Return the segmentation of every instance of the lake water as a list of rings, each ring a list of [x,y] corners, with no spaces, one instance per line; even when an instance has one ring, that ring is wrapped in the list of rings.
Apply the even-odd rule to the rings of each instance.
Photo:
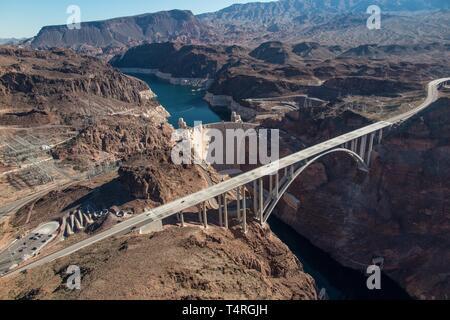
[[[313,276],[319,289],[325,288],[328,296],[331,300],[352,299],[408,299],[409,297],[398,285],[386,276],[382,277],[382,291],[369,291],[366,286],[366,278],[364,274],[344,267],[335,261],[327,254],[312,244],[289,227],[276,218],[271,218],[269,223],[273,231],[290,249],[296,255],[303,265],[306,272]],[[206,92],[189,87],[173,85],[158,79],[154,76],[136,74],[132,75],[144,80],[157,95],[158,99],[171,115],[170,122],[177,129],[179,117],[184,118],[188,125],[192,126],[195,121],[202,121],[202,124],[220,122],[226,115],[219,116],[216,112],[210,109],[208,104],[202,99]]]
[[[202,100],[205,94],[205,91],[186,86],[173,85],[167,82],[160,80],[156,77],[151,75],[135,74],[132,75],[146,82],[157,96],[159,101],[171,115],[169,122],[176,128],[178,128],[178,122],[179,118],[183,118],[189,126],[193,126],[195,121],[201,121],[205,124],[218,122],[222,121],[221,116],[211,109],[206,101]]]

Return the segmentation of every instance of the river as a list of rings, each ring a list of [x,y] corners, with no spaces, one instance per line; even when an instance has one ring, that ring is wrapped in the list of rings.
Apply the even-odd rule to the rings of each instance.
[[[178,129],[178,122],[179,118],[183,118],[189,126],[193,126],[195,121],[202,121],[203,124],[219,122],[222,120],[220,115],[211,109],[206,101],[202,100],[205,94],[203,90],[187,86],[173,85],[152,75],[136,74],[131,75],[146,82],[157,96],[159,101],[166,109],[170,114],[169,123]]]
[[[360,272],[344,267],[334,260],[326,253],[313,245],[306,239],[301,236],[287,225],[272,217],[269,223],[272,230],[292,251],[303,265],[306,272],[313,276],[320,291],[324,287],[329,299],[334,300],[365,299],[409,299],[407,293],[397,285],[394,281],[383,275],[382,280],[382,290],[376,291],[368,290],[366,284],[367,277]],[[191,87],[174,85],[158,79],[154,76],[148,75],[135,74],[132,75],[145,81],[158,97],[158,99],[171,115],[169,121],[177,129],[179,117],[184,118],[188,125],[192,126],[196,120],[205,124],[209,123],[220,122],[225,115],[220,115],[210,109],[208,104],[202,99],[205,92]]]

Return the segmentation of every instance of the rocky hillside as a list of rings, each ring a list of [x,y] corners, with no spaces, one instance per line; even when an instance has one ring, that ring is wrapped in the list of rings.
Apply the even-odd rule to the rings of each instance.
[[[450,15],[449,11],[433,12],[450,9],[448,1],[442,0],[431,1],[419,0],[412,1],[408,0],[395,1],[381,0],[372,1],[362,0],[328,1],[324,0],[282,0],[264,3],[257,3],[237,4],[216,12],[200,15],[199,19],[209,26],[229,42],[253,44],[271,40],[278,40],[291,43],[309,41],[325,43],[330,45],[353,46],[371,43],[386,44],[402,44],[441,41],[443,35],[448,35],[450,31],[444,21],[448,21]],[[366,12],[369,5],[379,5],[382,11],[382,29],[375,32],[367,29],[366,22],[369,16]],[[422,31],[425,23],[427,31]]]
[[[59,124],[81,126],[88,118],[111,115],[115,113],[127,111],[131,114],[155,113],[158,103],[152,100],[148,86],[140,80],[123,75],[109,65],[91,57],[78,55],[69,50],[38,51],[5,47],[0,47],[0,124],[5,125],[17,124],[23,127],[47,124]]]
[[[236,4],[216,12],[199,15],[200,20],[201,19],[223,23],[264,24],[292,20],[300,17],[306,14],[311,15],[337,14],[352,13],[363,13],[371,5],[377,5],[381,7],[383,11],[392,12],[418,11],[433,10],[450,9],[449,3],[444,0],[434,0],[430,1],[422,0],[402,0],[398,1],[380,0],[348,0],[338,1],[316,0],[281,0],[266,3],[260,2],[252,2],[245,4]]]
[[[385,100],[390,107],[388,111],[395,111],[403,102],[403,97],[410,95],[422,95],[424,82],[430,79],[446,76],[450,71],[448,63],[450,56],[446,46],[441,44],[381,46],[360,46],[346,50],[339,46],[328,46],[313,42],[303,42],[292,45],[276,41],[270,41],[253,48],[237,46],[209,45],[183,45],[171,43],[147,44],[133,48],[111,60],[113,66],[123,68],[151,69],[166,73],[176,78],[202,78],[211,80],[207,97],[211,104],[218,107],[227,107],[239,113],[248,121],[263,112],[248,99],[263,99],[297,95],[305,95],[334,103],[342,103],[342,108],[351,107],[348,102],[358,97],[371,113],[379,113],[380,103],[370,97],[374,95],[386,98],[397,98],[399,101]],[[232,108],[231,97],[236,103]]]
[[[196,227],[179,228],[171,227],[150,237],[128,236],[105,241],[99,244],[56,262],[8,279],[0,279],[0,299],[25,299],[30,300],[43,299],[84,300],[162,299],[176,300],[197,299],[206,300],[210,299],[251,300],[263,299],[286,300],[316,300],[317,296],[314,280],[303,272],[303,266],[281,241],[273,236],[269,230],[262,230],[258,225],[251,225],[249,233],[245,236],[236,236],[233,232],[213,227],[207,230]],[[68,265],[79,265],[82,271],[82,290],[68,291],[65,285],[66,279],[65,271]]]
[[[123,164],[119,172],[121,182],[135,198],[139,199],[150,200],[156,203],[165,204],[201,190],[209,187],[207,176],[211,177],[218,182],[220,181],[214,170],[207,171],[198,166],[193,165],[189,166],[181,166],[173,164],[170,158],[171,149],[167,148],[166,150],[151,151],[144,154],[135,155]]]
[[[448,164],[450,160],[449,132],[450,124],[449,112],[450,98],[442,98],[425,111],[389,133],[382,145],[378,146],[373,156],[371,169],[368,175],[357,171],[353,162],[344,155],[336,155],[310,167],[289,191],[301,201],[297,211],[287,206],[282,206],[277,214],[280,218],[345,265],[357,269],[370,263],[372,257],[385,257],[384,271],[414,297],[424,299],[448,299],[450,284],[447,267],[450,262],[448,248],[450,244],[448,214],[450,189]],[[355,124],[355,116],[322,123],[320,135],[332,130],[335,137],[340,128],[348,132],[352,127],[343,128],[345,124]],[[365,124],[360,121],[358,127]]]
[[[123,54],[115,56],[109,63],[115,67],[122,68],[131,68],[154,69],[164,73],[170,73],[173,77],[184,78],[213,78],[223,65],[227,62],[229,53],[226,47],[222,46],[184,45],[171,42],[165,43],[157,43],[141,45],[130,49]]]

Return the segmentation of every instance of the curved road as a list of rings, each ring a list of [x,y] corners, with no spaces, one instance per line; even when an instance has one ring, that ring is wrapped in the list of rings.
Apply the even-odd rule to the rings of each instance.
[[[112,227],[112,228],[64,249],[44,257],[27,265],[21,267],[5,275],[10,276],[51,262],[55,260],[69,255],[110,237],[130,232],[152,222],[164,219],[184,210],[202,203],[236,188],[245,185],[265,176],[270,175],[281,169],[286,168],[337,147],[373,132],[389,127],[396,123],[407,120],[424,109],[437,100],[439,95],[438,91],[440,84],[450,81],[450,77],[432,81],[428,85],[428,95],[425,101],[417,107],[399,116],[394,117],[386,121],[381,121],[316,145],[281,159],[269,165],[264,166],[203,190],[154,209],[132,218]]]

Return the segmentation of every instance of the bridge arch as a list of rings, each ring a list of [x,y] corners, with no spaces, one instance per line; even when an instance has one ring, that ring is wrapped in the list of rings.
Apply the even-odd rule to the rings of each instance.
[[[358,165],[358,169],[365,171],[368,171],[368,167],[363,159],[355,152],[348,149],[342,148],[337,148],[323,153],[309,161],[303,166],[296,170],[291,178],[287,178],[285,182],[281,186],[279,191],[276,197],[270,200],[269,204],[267,208],[266,212],[264,212],[264,223],[266,223],[270,217],[275,208],[281,199],[295,180],[307,169],[314,163],[326,156],[335,153],[343,153],[348,154],[351,158],[355,160]]]

